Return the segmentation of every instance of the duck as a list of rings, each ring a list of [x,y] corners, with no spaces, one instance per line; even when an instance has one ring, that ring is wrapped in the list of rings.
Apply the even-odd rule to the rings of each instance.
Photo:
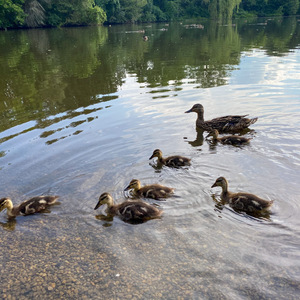
[[[160,200],[160,198],[166,198],[170,196],[174,193],[174,189],[164,186],[157,184],[148,185],[141,187],[141,182],[137,179],[132,179],[130,183],[125,189],[125,191],[129,190],[133,190],[134,197],[135,196],[140,197],[151,198],[156,200]]]
[[[162,152],[160,149],[155,149],[153,152],[153,153],[149,159],[150,160],[156,157],[158,158],[158,162],[163,165],[165,165],[169,167],[175,167],[175,168],[179,167],[186,166],[190,165],[190,159],[189,158],[177,155],[171,156],[164,158],[163,159]]]
[[[221,133],[230,132],[228,133],[233,133],[241,131],[247,128],[252,124],[256,122],[258,118],[245,118],[249,115],[231,115],[215,118],[208,121],[204,121],[204,107],[200,104],[195,104],[191,109],[185,112],[186,113],[196,112],[198,116],[196,122],[196,127],[200,128],[205,131],[209,131],[216,129]]]
[[[210,136],[214,137],[213,138],[212,141],[216,142],[220,142],[223,144],[236,145],[240,145],[247,144],[250,142],[251,138],[247,138],[235,135],[232,135],[228,136],[218,137],[219,133],[217,129],[213,129],[207,136],[206,138]]]
[[[144,202],[140,200],[127,200],[120,204],[114,204],[114,201],[112,197],[109,193],[105,192],[100,195],[99,200],[94,209],[95,210],[99,208],[102,205],[106,204],[107,206],[106,213],[111,216],[117,216],[125,222],[132,223],[142,223],[152,219],[160,218],[163,212],[154,206]]]
[[[274,201],[273,200],[269,201],[261,198],[253,194],[243,192],[233,193],[228,190],[228,181],[223,177],[219,177],[211,187],[212,188],[220,186],[222,189],[221,198],[225,203],[229,203],[230,206],[235,209],[241,211],[248,213],[262,213],[268,210],[272,205]]]
[[[14,218],[20,215],[28,215],[42,212],[44,210],[55,203],[59,197],[60,196],[37,196],[26,200],[17,206],[14,207],[11,199],[7,197],[3,198],[0,199],[0,212],[5,209],[7,209],[7,214],[9,218]]]

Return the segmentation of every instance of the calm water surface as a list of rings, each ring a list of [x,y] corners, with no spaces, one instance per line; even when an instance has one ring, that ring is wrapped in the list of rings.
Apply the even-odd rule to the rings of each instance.
[[[51,208],[51,213],[17,218],[15,222],[8,222],[5,211],[0,214],[1,268],[0,294],[2,299],[213,299],[300,299],[300,205],[299,200],[300,162],[300,22],[296,18],[247,21],[227,26],[217,23],[201,23],[205,28],[176,23],[144,25],[0,32],[0,149],[1,197],[10,196],[16,204],[29,197],[42,194],[60,194],[60,204]],[[138,225],[125,224],[116,217],[112,222],[100,220],[105,208],[93,210],[100,194],[107,191],[120,203],[126,198],[123,190],[132,178],[139,178],[143,184],[159,183],[176,188],[176,197],[157,203],[164,212],[163,218]],[[195,103],[203,103],[206,119],[229,114],[247,114],[260,118],[245,136],[252,137],[250,145],[241,148],[209,144],[195,128],[196,114],[183,114]],[[218,176],[226,176],[231,191],[247,191],[275,201],[270,218],[260,219],[237,213],[230,208],[219,204],[220,189],[210,188]],[[166,155],[181,154],[193,158],[191,167],[184,169],[158,169],[148,159],[157,147]],[[144,43],[140,30],[144,30],[150,39]]]

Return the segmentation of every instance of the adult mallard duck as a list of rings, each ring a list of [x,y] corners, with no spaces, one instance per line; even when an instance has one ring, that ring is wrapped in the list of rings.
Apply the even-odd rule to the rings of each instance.
[[[207,137],[211,136],[213,137],[212,141],[216,142],[220,142],[223,144],[235,145],[239,145],[246,144],[250,142],[251,138],[247,138],[235,135],[226,136],[220,137],[218,137],[219,133],[217,129],[213,129],[207,136]]]
[[[212,188],[219,186],[222,188],[221,198],[225,203],[229,203],[229,205],[235,209],[249,213],[261,213],[269,209],[273,203],[273,201],[264,200],[253,194],[241,192],[235,193],[228,191],[228,184],[227,180],[223,177],[219,177],[212,186]]]
[[[13,218],[20,215],[28,215],[41,212],[47,208],[49,206],[55,203],[59,196],[37,196],[23,202],[17,206],[14,207],[11,199],[9,198],[1,198],[0,201],[0,211],[1,211],[6,208],[7,210],[7,214],[9,218]]]
[[[182,156],[177,155],[164,158],[163,159],[162,152],[160,149],[156,149],[155,151],[154,149],[152,156],[148,159],[150,160],[156,157],[158,158],[158,162],[163,165],[165,165],[169,167],[177,167],[186,166],[190,165],[190,159]]]
[[[117,215],[121,219],[126,222],[133,223],[142,223],[148,220],[158,218],[162,215],[162,211],[152,205],[139,200],[126,201],[120,204],[115,205],[112,196],[108,193],[104,193],[100,195],[99,200],[97,204],[94,209],[98,209],[102,205],[107,204],[106,213],[111,216]]]
[[[207,131],[211,131],[212,129],[216,129],[220,132],[232,132],[230,133],[238,132],[248,127],[256,122],[258,118],[254,118],[250,119],[245,117],[248,115],[230,115],[213,119],[208,121],[204,121],[204,107],[200,104],[196,104],[190,109],[184,113],[196,112],[198,116],[196,122],[196,126],[201,129]]]
[[[132,179],[130,183],[125,189],[126,192],[126,190],[130,190],[132,189],[135,196],[140,197],[151,198],[157,200],[161,198],[166,198],[172,195],[175,189],[171,188],[157,184],[148,185],[141,187],[141,184],[139,180],[135,179]]]

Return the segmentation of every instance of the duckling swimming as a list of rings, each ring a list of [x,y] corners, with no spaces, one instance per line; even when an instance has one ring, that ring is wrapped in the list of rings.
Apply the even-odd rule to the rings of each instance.
[[[222,188],[221,198],[224,202],[229,204],[232,208],[249,213],[261,213],[269,209],[273,205],[273,201],[264,200],[253,194],[241,192],[235,193],[228,191],[228,181],[223,177],[219,177],[212,186],[212,188],[219,186]]]
[[[160,198],[166,198],[172,195],[175,189],[164,186],[157,184],[148,185],[141,187],[141,184],[139,180],[135,179],[132,179],[130,183],[125,189],[126,192],[126,190],[130,190],[132,189],[135,196],[140,197],[151,198],[156,200],[160,200]]]
[[[175,167],[175,168],[179,167],[186,166],[190,165],[190,161],[191,159],[181,156],[177,155],[164,158],[163,159],[162,152],[160,149],[156,149],[155,151],[154,149],[152,156],[148,159],[150,160],[156,157],[158,158],[158,162],[169,167]]]
[[[251,138],[247,138],[235,135],[226,136],[220,137],[218,137],[219,133],[217,129],[213,129],[207,136],[207,137],[211,136],[213,137],[212,141],[219,142],[220,142],[223,144],[236,145],[240,145],[247,144],[250,142]]]
[[[255,123],[258,118],[254,118],[250,119],[245,117],[248,115],[231,115],[215,118],[208,121],[204,121],[204,107],[200,104],[196,104],[190,109],[184,113],[196,112],[198,116],[196,122],[196,127],[200,128],[205,131],[210,131],[216,128],[220,133],[227,132],[232,132],[230,133],[238,132],[249,127],[250,125]]]
[[[37,196],[23,202],[17,206],[14,207],[12,202],[10,198],[1,198],[0,201],[0,211],[4,210],[6,207],[7,211],[7,214],[9,218],[13,218],[20,215],[28,215],[41,212],[47,208],[55,203],[59,197],[60,196]]]
[[[126,201],[120,204],[115,205],[112,196],[108,193],[104,193],[100,195],[99,200],[97,204],[94,209],[98,209],[102,205],[107,204],[106,214],[113,216],[117,215],[121,219],[126,222],[133,223],[142,223],[148,220],[158,218],[160,217],[163,211],[149,204],[139,200]]]

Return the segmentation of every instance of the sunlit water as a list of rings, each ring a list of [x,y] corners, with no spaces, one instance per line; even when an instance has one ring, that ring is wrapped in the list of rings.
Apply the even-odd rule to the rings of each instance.
[[[0,32],[0,39],[0,89],[1,128],[0,139],[1,197],[10,196],[16,204],[36,194],[60,194],[60,204],[51,207],[51,213],[18,218],[10,223],[3,211],[0,216],[1,226],[1,298],[74,299],[296,299],[300,297],[300,215],[299,193],[300,171],[300,49],[299,22],[295,19],[242,22],[233,26],[205,23],[203,29],[184,24],[125,26]],[[140,179],[142,184],[159,183],[175,188],[175,196],[163,202],[156,202],[164,211],[163,218],[138,225],[127,224],[116,218],[111,222],[100,220],[97,216],[104,213],[105,206],[94,212],[99,195],[106,191],[112,194],[116,202],[122,202],[128,194],[123,191],[133,177]],[[196,115],[183,113],[196,103],[204,105],[206,119],[229,114],[248,114],[259,119],[245,136],[253,138],[248,146],[241,147],[210,144],[195,128]],[[233,211],[230,207],[219,204],[220,188],[210,188],[218,176],[226,176],[231,191],[246,191],[274,201],[270,218],[255,218]],[[182,154],[192,159],[192,166],[183,169],[155,168],[155,161],[148,161],[155,148],[160,148],[165,155]],[[142,40],[142,28],[149,37],[147,43]]]

